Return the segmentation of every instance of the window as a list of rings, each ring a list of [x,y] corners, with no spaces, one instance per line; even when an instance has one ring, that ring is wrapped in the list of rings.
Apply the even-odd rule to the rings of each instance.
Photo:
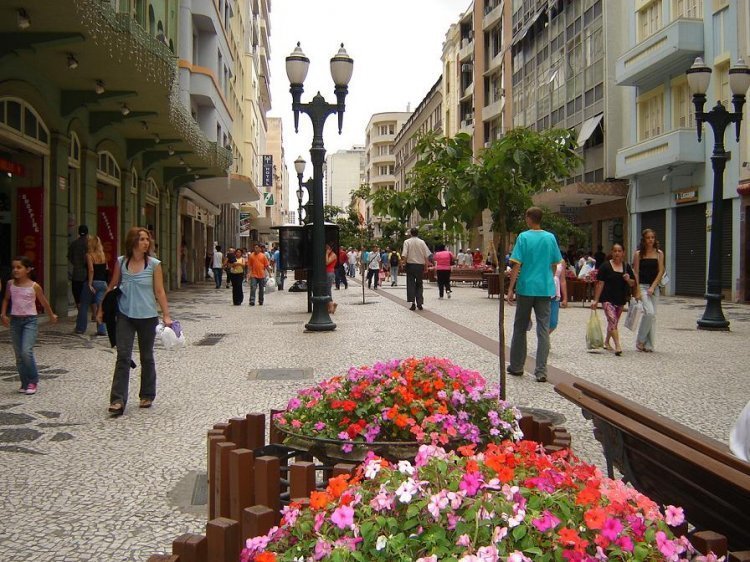
[[[69,166],[80,167],[80,142],[78,137],[75,132],[71,132],[70,137],[70,142],[68,160]]]
[[[655,91],[649,92],[638,98],[637,105],[638,136],[638,140],[642,141],[656,136],[662,134],[663,130],[663,109],[664,101],[663,90],[660,86]]]
[[[114,157],[108,152],[104,151],[99,153],[98,157],[97,176],[101,179],[110,180],[111,183],[118,184],[121,177],[121,170]]]
[[[672,7],[672,19],[685,18],[702,19],[703,13],[703,0],[673,0]]]
[[[713,28],[714,56],[719,57],[728,54],[729,49],[727,43],[727,36],[731,31],[731,25],[728,20],[728,16],[729,10],[726,8],[714,14],[713,19]]]
[[[673,128],[692,128],[694,125],[694,118],[692,96],[687,81],[683,78],[673,83],[672,88],[673,124]]]
[[[662,26],[662,0],[654,0],[640,9],[637,13],[638,31],[638,41],[642,41],[657,32]]]
[[[731,94],[729,84],[729,62],[716,66],[716,81],[712,80],[715,88],[715,93],[714,98],[720,101],[727,108],[729,107],[729,103],[731,99]]]
[[[8,98],[4,99],[0,99],[0,127],[6,127],[12,129],[14,133],[28,140],[45,145],[49,144],[49,131],[43,123],[36,112],[27,104],[19,99]]]

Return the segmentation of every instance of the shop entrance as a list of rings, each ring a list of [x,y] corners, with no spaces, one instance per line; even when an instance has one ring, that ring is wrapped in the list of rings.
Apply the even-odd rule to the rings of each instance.
[[[113,272],[116,259],[119,254],[119,214],[118,210],[119,190],[121,178],[121,171],[114,158],[109,152],[101,152],[98,159],[96,196],[97,206],[97,233],[101,240],[104,250],[109,269]]]

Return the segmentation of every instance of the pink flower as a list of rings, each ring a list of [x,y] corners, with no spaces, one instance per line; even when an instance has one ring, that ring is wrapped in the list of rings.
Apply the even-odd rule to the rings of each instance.
[[[668,525],[673,527],[681,525],[684,521],[684,512],[682,508],[670,505],[666,507],[665,514],[665,519]]]
[[[522,553],[518,551],[513,551],[515,552],[510,553],[507,558],[507,562],[531,562],[531,560]]]
[[[632,552],[634,548],[633,541],[626,535],[622,535],[624,536],[619,537],[615,542],[623,551],[628,552]]]
[[[298,429],[302,427],[302,423],[300,420],[296,419],[294,419],[293,421],[292,419],[291,425],[296,429]]]
[[[456,545],[458,546],[467,547],[471,545],[471,541],[470,537],[466,534],[461,534],[456,541]]]
[[[481,483],[481,477],[480,473],[476,472],[468,472],[463,475],[460,483],[459,484],[459,489],[465,491],[467,496],[475,496],[480,487]]]
[[[416,562],[439,562],[439,561],[436,555],[432,555],[427,557],[422,557],[416,560]]]
[[[316,561],[320,560],[328,556],[332,552],[332,547],[329,543],[322,539],[319,539],[316,543],[314,548],[313,559]]]
[[[340,529],[352,528],[354,512],[353,508],[347,505],[341,505],[335,510],[331,516],[331,522]]]
[[[678,558],[678,549],[674,541],[670,540],[663,531],[657,531],[656,536],[657,546],[659,550],[666,559],[670,561],[676,561]]]
[[[554,529],[561,521],[551,513],[547,510],[545,510],[540,518],[534,519],[533,518],[532,523],[539,532],[544,533],[551,529]]]
[[[314,424],[314,429],[318,431],[319,431],[323,430],[326,426],[325,422],[319,421]]]
[[[499,560],[497,548],[493,546],[483,546],[478,549],[477,554],[478,558],[483,562],[496,562]]]
[[[611,541],[615,541],[622,530],[623,526],[618,519],[610,517],[606,519],[604,523],[602,528],[601,533],[604,537]]]

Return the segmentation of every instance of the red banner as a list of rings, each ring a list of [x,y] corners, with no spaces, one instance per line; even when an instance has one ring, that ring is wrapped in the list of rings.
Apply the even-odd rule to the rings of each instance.
[[[18,222],[17,226],[18,254],[27,256],[33,263],[35,281],[43,286],[44,278],[43,254],[44,236],[43,227],[44,187],[30,187],[28,188],[18,188],[17,192],[18,200]]]
[[[114,267],[118,253],[118,214],[116,206],[100,206],[98,209],[98,236],[100,237],[104,250],[106,259],[110,272],[114,271]]]

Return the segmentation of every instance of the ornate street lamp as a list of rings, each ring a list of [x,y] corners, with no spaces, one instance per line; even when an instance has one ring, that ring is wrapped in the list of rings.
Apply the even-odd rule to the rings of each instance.
[[[341,134],[345,106],[345,100],[353,70],[353,60],[349,57],[342,44],[340,50],[330,61],[330,70],[335,86],[336,104],[328,104],[319,92],[309,103],[302,103],[303,84],[307,74],[310,62],[301,49],[299,42],[295,49],[286,59],[286,70],[290,83],[290,90],[293,100],[292,106],[294,117],[295,132],[298,131],[299,113],[306,113],[310,119],[313,127],[313,140],[310,152],[313,166],[313,189],[309,194],[312,201],[312,210],[313,234],[312,239],[313,309],[311,320],[304,326],[310,331],[330,331],[336,328],[327,311],[327,305],[332,299],[327,293],[327,285],[325,269],[325,233],[323,207],[323,175],[322,170],[325,157],[325,149],[323,139],[323,129],[327,117],[335,112],[338,116],[338,129]]]
[[[750,69],[741,58],[729,71],[729,83],[732,94],[732,102],[735,112],[729,112],[720,101],[708,112],[703,111],[712,69],[705,65],[702,58],[698,57],[687,73],[688,84],[693,95],[698,141],[701,142],[702,126],[704,122],[711,126],[714,136],[714,145],[711,159],[714,178],[713,184],[711,230],[707,287],[705,296],[706,306],[702,317],[697,321],[698,329],[715,330],[729,330],[729,322],[724,316],[721,303],[722,297],[721,293],[722,209],[724,186],[724,172],[729,155],[724,148],[724,136],[727,126],[734,122],[737,143],[739,141],[743,107],[745,103],[746,92],[750,86]]]
[[[298,219],[299,225],[303,225],[302,214],[303,209],[302,204],[305,184],[302,180],[306,163],[306,162],[301,155],[293,162],[298,179],[298,189],[295,191],[298,199]]]

